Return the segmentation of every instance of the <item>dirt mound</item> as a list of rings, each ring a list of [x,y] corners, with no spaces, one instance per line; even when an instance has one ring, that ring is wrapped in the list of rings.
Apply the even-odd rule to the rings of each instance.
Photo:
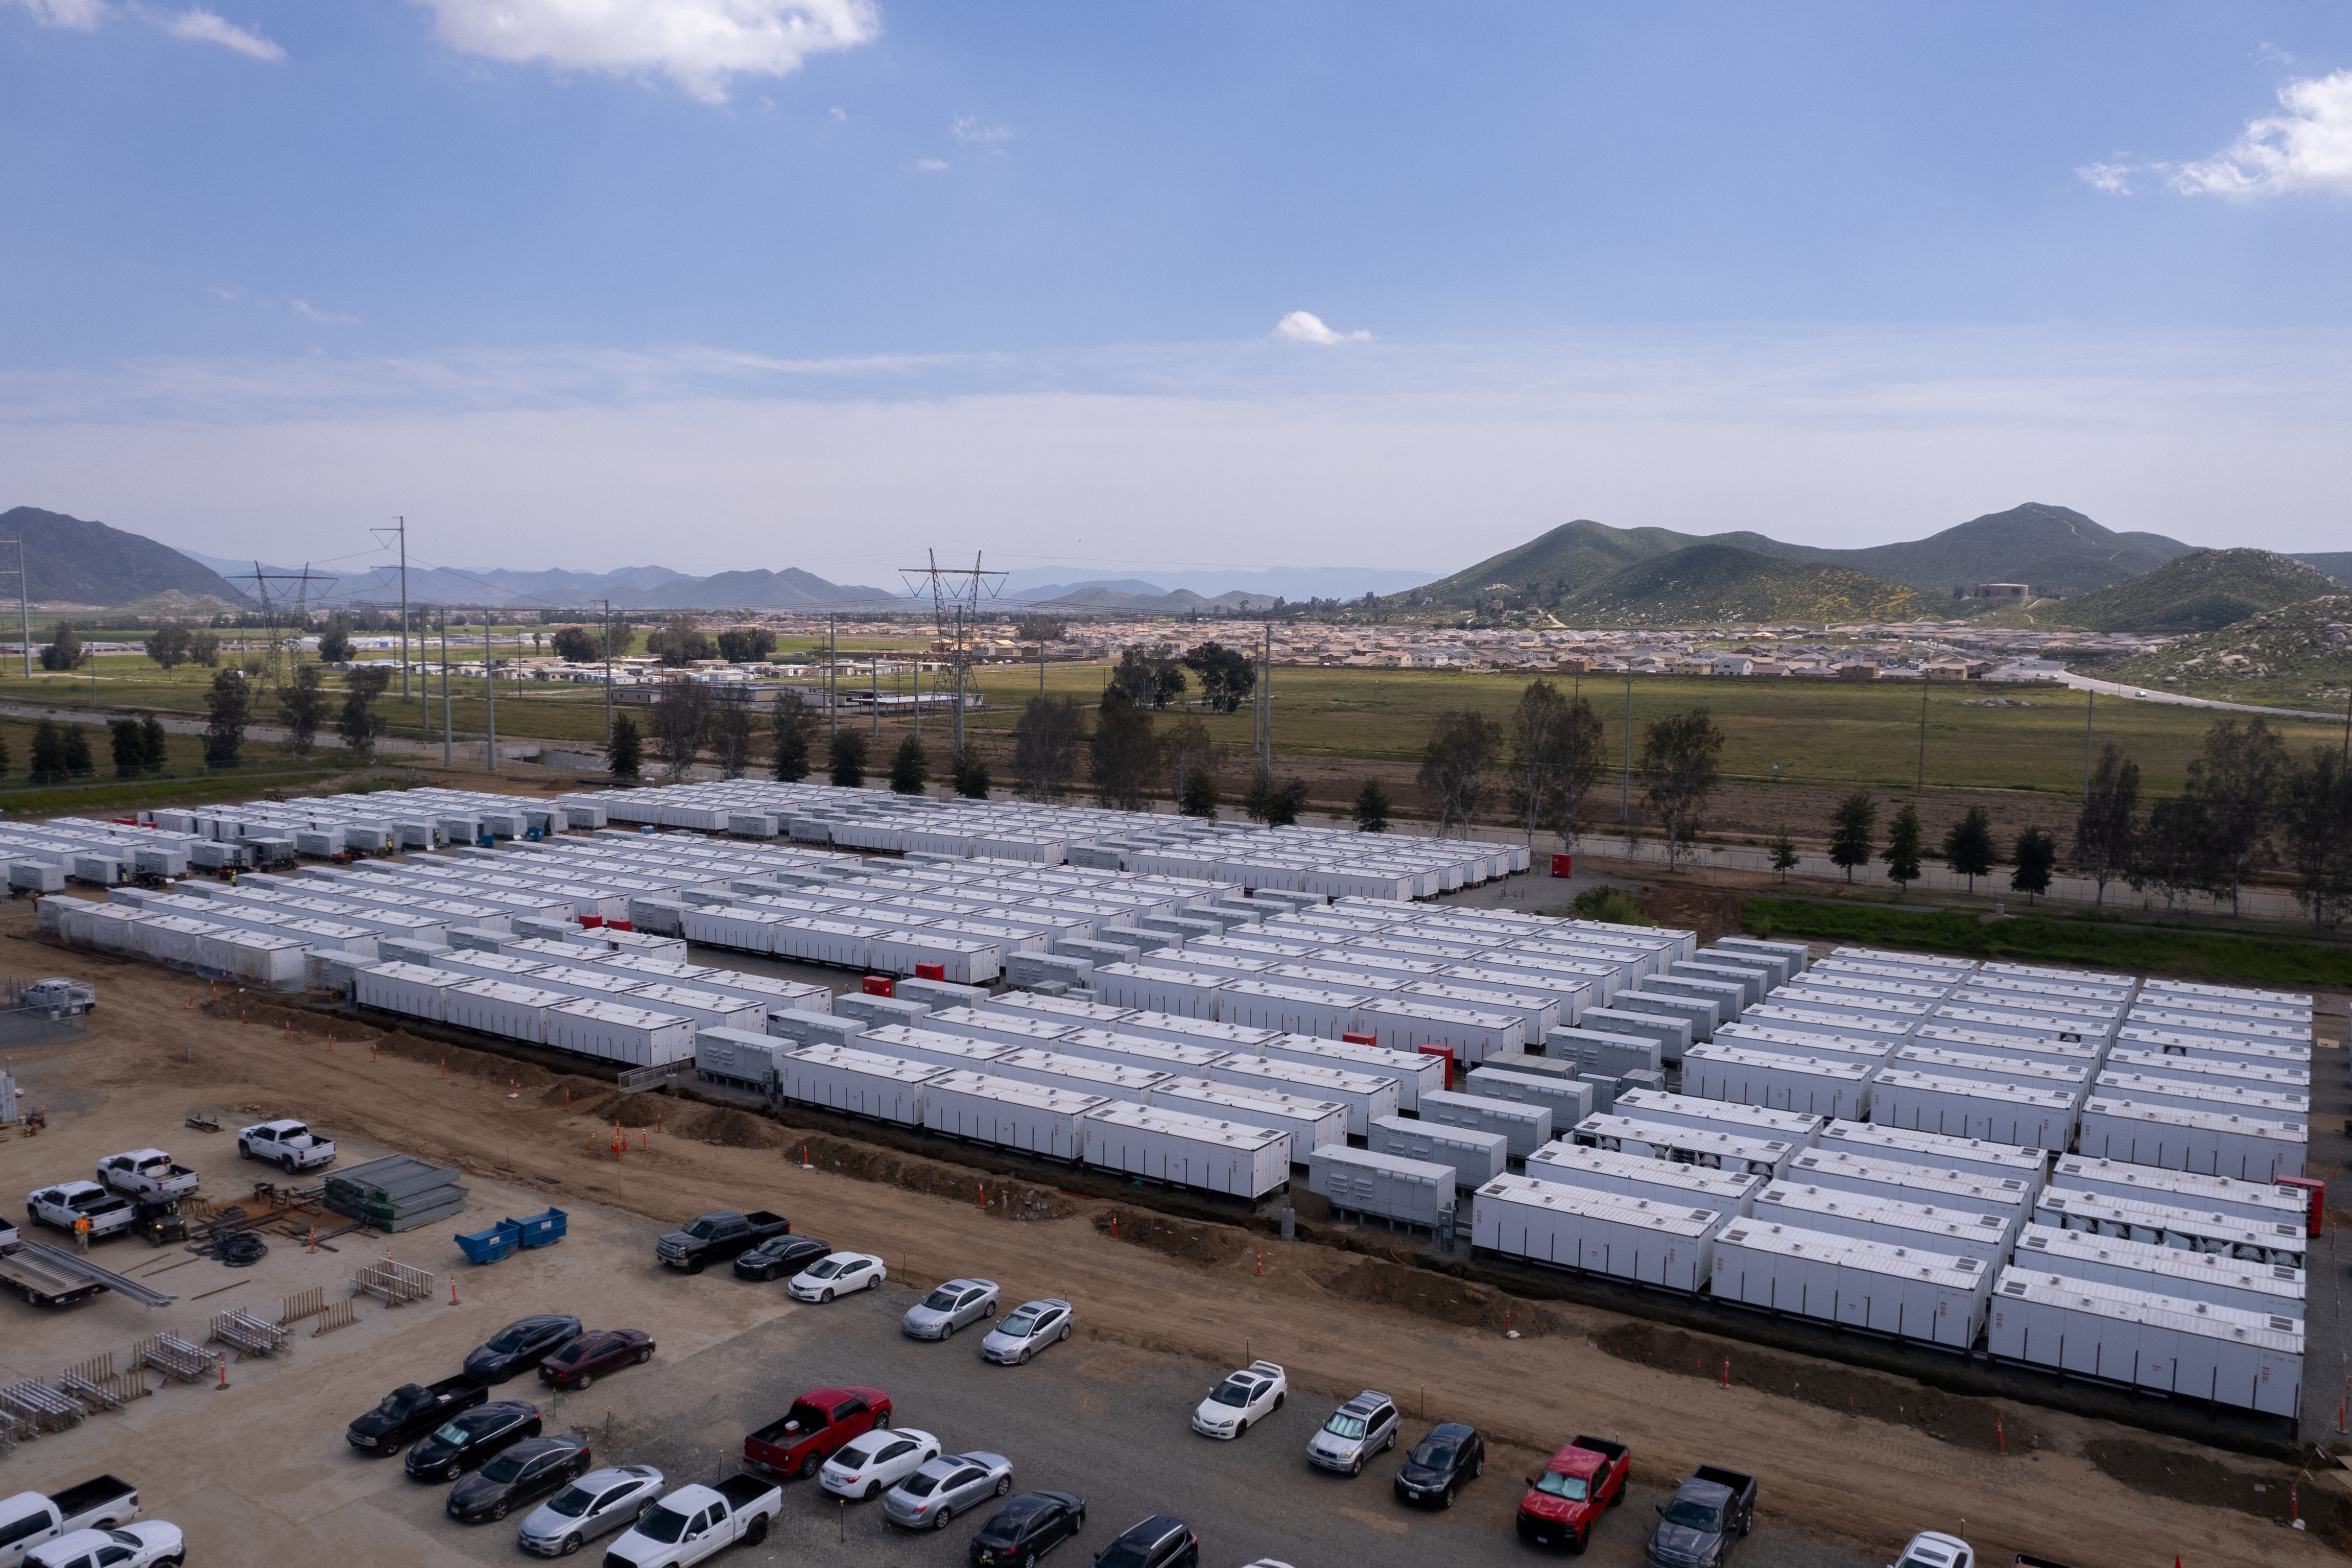
[[[1945,1393],[1909,1379],[1633,1321],[1604,1331],[1593,1342],[1604,1352],[1662,1371],[1720,1382],[1728,1357],[1732,1384],[1880,1422],[1910,1426],[1941,1441],[1990,1451],[1996,1447],[1996,1419],[2001,1424],[2000,1440],[2011,1454],[2024,1454],[2045,1443],[2044,1434],[2028,1412],[2016,1407]]]
[[[450,1075],[483,1079],[500,1083],[510,1080],[524,1090],[564,1088],[569,1078],[540,1066],[489,1053],[425,1039],[397,1030],[372,1040],[378,1053],[444,1066]]]
[[[331,1036],[338,1045],[347,1042],[365,1044],[378,1040],[382,1032],[351,1019],[275,1004],[264,999],[265,993],[227,991],[199,1003],[196,1010],[216,1018],[285,1034],[289,1031],[295,1037],[323,1041]]]
[[[610,1092],[587,1110],[601,1122],[615,1123],[625,1128],[652,1128],[658,1122],[667,1127],[669,1121],[667,1113],[678,1108],[665,1103],[659,1097],[646,1094]]]
[[[2232,1463],[2207,1451],[2142,1437],[2097,1437],[2084,1444],[2083,1453],[2104,1473],[2135,1490],[2205,1506],[2229,1508],[2281,1525],[2292,1518],[2289,1489],[2297,1474],[2287,1467],[2252,1460]],[[2352,1496],[2331,1485],[2304,1485],[2296,1495],[2306,1527],[2341,1551],[2352,1547]]]
[[[794,1134],[777,1127],[782,1157],[858,1180],[892,1184],[982,1208],[994,1216],[1022,1220],[1060,1219],[1079,1213],[1078,1206],[1056,1190],[903,1155],[866,1144],[817,1134]]]
[[[740,1110],[729,1108],[684,1112],[673,1128],[679,1136],[696,1138],[705,1142],[727,1146],[767,1148],[776,1147],[782,1138],[782,1130],[773,1123]]]
[[[1186,1262],[1211,1267],[1231,1264],[1255,1243],[1246,1233],[1229,1226],[1172,1220],[1160,1215],[1126,1209],[1098,1208],[1089,1221],[1098,1232]]]
[[[1554,1321],[1539,1306],[1512,1298],[1488,1286],[1455,1279],[1390,1258],[1369,1257],[1325,1282],[1325,1289],[1344,1300],[1386,1305],[1453,1326],[1486,1329],[1497,1333],[1515,1331],[1524,1337],[1546,1337],[1555,1331]]]
[[[1747,889],[1687,884],[1671,884],[1654,888],[1636,898],[1636,904],[1642,912],[1665,928],[1695,931],[1702,947],[1723,936],[1740,933],[1740,907]]]

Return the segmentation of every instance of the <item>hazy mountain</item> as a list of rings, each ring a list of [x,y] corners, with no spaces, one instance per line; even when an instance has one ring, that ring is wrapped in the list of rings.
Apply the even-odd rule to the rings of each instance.
[[[19,506],[0,514],[0,542],[24,541],[26,597],[33,602],[55,601],[110,606],[175,592],[194,600],[212,599],[237,607],[248,603],[247,595],[212,569],[148,538],[107,525],[28,506]],[[13,574],[16,562],[14,549],[0,549],[0,566]],[[8,582],[10,597],[17,585]]]
[[[588,608],[609,597],[614,609],[801,609],[907,607],[904,597],[881,589],[833,584],[799,569],[736,571],[698,579],[656,565],[623,568],[602,574],[554,569],[537,571],[428,568],[411,564],[406,589],[410,604],[531,608]],[[396,605],[402,595],[398,568],[386,566],[340,574],[320,568],[306,599],[310,604]],[[188,558],[226,574],[253,571],[253,563],[182,551]],[[277,584],[272,589],[291,597],[294,584]],[[265,564],[265,570],[279,574],[289,569]]]
[[[2291,558],[2317,568],[2342,582],[2352,583],[2352,552],[2291,552]]]
[[[1274,568],[1248,571],[1195,571],[1152,574],[1148,580],[1074,578],[1067,568],[1024,568],[1007,574],[1000,596],[1012,602],[1030,602],[1058,597],[1079,589],[1100,586],[1124,592],[1158,595],[1184,590],[1211,599],[1236,592],[1255,599],[1280,597],[1297,603],[1310,598],[1340,599],[1358,598],[1368,593],[1389,595],[1427,581],[1431,574],[1421,570],[1333,566]]]
[[[1275,596],[1232,591],[1210,597],[1182,588],[1165,594],[1141,594],[1126,592],[1101,585],[1087,585],[1055,599],[1022,605],[1024,613],[1072,615],[1171,616],[1240,614],[1269,608],[1276,602]]]
[[[1981,516],[1922,540],[1857,549],[1831,549],[1786,543],[1749,531],[1696,537],[1664,529],[1619,530],[1587,520],[1572,521],[1423,588],[1420,593],[1443,602],[1465,602],[1500,584],[1549,603],[1552,596],[1574,592],[1612,571],[1703,543],[1730,546],[1756,556],[1843,567],[1948,597],[1955,588],[1988,582],[2025,582],[2040,595],[2063,597],[2090,592],[2151,571],[2194,548],[2158,534],[2115,532],[2066,508],[2030,502],[2007,511]]]
[[[2286,605],[2344,592],[2346,585],[2315,567],[2291,557],[2254,549],[2195,551],[2119,584],[2072,599],[2050,611],[2051,619],[2093,630],[2176,633],[2213,631]]]
[[[1943,614],[1950,600],[1846,567],[1814,563],[1775,560],[1723,543],[1709,542],[1633,563],[1569,595],[1551,609],[1554,616],[1573,626],[1683,626],[1718,623],[1787,622],[1813,625],[1911,619]]]

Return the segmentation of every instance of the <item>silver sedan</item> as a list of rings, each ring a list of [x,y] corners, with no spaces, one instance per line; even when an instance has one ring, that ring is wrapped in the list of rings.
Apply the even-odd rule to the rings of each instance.
[[[888,1521],[908,1529],[943,1529],[952,1517],[1012,1489],[1012,1462],[1005,1457],[983,1451],[934,1458],[885,1495],[882,1508]]]
[[[982,1279],[956,1279],[940,1285],[904,1315],[901,1331],[909,1338],[940,1340],[948,1339],[960,1328],[997,1316],[1001,1289],[995,1282]]]
[[[584,1543],[633,1521],[663,1493],[664,1473],[651,1467],[633,1465],[600,1468],[579,1477],[523,1519],[518,1532],[518,1544],[527,1552],[548,1556],[569,1555],[580,1550]]]
[[[1066,1300],[1049,1299],[1026,1303],[1003,1319],[982,1342],[983,1358],[1003,1364],[1024,1364],[1042,1348],[1069,1338],[1075,1311]]]

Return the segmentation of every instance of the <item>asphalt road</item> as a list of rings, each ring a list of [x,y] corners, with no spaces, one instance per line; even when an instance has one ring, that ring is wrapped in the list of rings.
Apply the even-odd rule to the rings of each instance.
[[[678,1363],[658,1358],[601,1381],[591,1393],[546,1400],[549,1430],[587,1430],[600,1463],[654,1463],[674,1484],[732,1472],[744,1432],[782,1412],[793,1394],[818,1384],[870,1384],[894,1395],[897,1425],[931,1430],[953,1451],[987,1448],[1013,1458],[1014,1491],[1050,1487],[1087,1500],[1087,1531],[1051,1560],[1082,1568],[1126,1526],[1156,1511],[1184,1517],[1202,1537],[1203,1568],[1235,1568],[1267,1556],[1301,1567],[1399,1568],[1539,1562],[1547,1555],[1519,1543],[1511,1524],[1523,1478],[1541,1456],[1500,1448],[1452,1511],[1411,1510],[1394,1501],[1387,1480],[1397,1458],[1439,1415],[1476,1419],[1479,1412],[1445,1410],[1407,1423],[1398,1451],[1351,1480],[1310,1468],[1304,1445],[1336,1401],[1328,1392],[1295,1394],[1283,1410],[1235,1443],[1215,1444],[1189,1431],[1190,1411],[1225,1368],[1076,1336],[1022,1369],[983,1363],[975,1330],[940,1344],[906,1341],[896,1327],[913,1293],[896,1282],[868,1295],[782,1316]],[[885,1523],[877,1502],[841,1505],[811,1482],[792,1481],[778,1527],[760,1549],[730,1551],[729,1564],[859,1564],[863,1568],[944,1568],[961,1563],[984,1510],[939,1533],[908,1534]],[[371,1502],[448,1543],[453,1561],[518,1562],[513,1523],[460,1527],[441,1515],[447,1488],[411,1484],[392,1462],[376,1462],[383,1479]],[[1736,1554],[1741,1568],[1879,1568],[1884,1560],[1767,1520]],[[1611,1568],[1639,1564],[1664,1477],[1644,1474],[1636,1457],[1637,1486],[1601,1528],[1585,1561]],[[674,1282],[685,1290],[772,1289],[716,1273]],[[534,1397],[535,1385],[519,1380],[499,1391],[508,1397]],[[1562,1440],[1576,1431],[1570,1399],[1562,1398]],[[1412,1411],[1418,1390],[1392,1390]],[[600,1561],[594,1542],[574,1561]]]

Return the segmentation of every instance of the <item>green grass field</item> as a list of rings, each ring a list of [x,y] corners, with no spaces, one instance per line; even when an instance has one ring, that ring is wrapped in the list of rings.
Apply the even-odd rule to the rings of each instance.
[[[1922,689],[1918,685],[1646,676],[1630,685],[1633,745],[1650,720],[1706,706],[1728,736],[1722,766],[1731,777],[1819,784],[1908,785],[1920,764]],[[1474,707],[1504,719],[1528,681],[1523,676],[1280,668],[1273,678],[1276,750],[1298,755],[1410,762],[1417,759],[1432,721],[1447,707]],[[2074,790],[2082,779],[2086,697],[2065,688],[1936,688],[1926,689],[1926,781],[1946,788]],[[107,656],[91,673],[34,677],[0,669],[0,700],[198,715],[214,671],[187,665],[168,673],[141,656]],[[2206,710],[2107,699],[2098,702],[2094,743],[2118,742],[2141,763],[2145,794],[2177,791],[2215,715]],[[604,694],[596,687],[499,681],[497,726],[501,738],[596,746],[604,735]],[[1008,731],[1040,679],[1034,664],[979,667],[971,679],[991,706],[971,721],[982,731]],[[1623,738],[1629,689],[1622,679],[1555,678],[1555,685],[1593,701],[1613,751]],[[436,677],[427,711],[394,688],[379,708],[398,737],[439,739],[443,717]],[[1108,674],[1103,665],[1046,664],[1045,690],[1095,703]],[[451,680],[458,739],[480,738],[488,720],[482,680]],[[2341,742],[2342,720],[2272,720],[2294,749]],[[1202,715],[1219,743],[1246,752],[1253,722],[1247,708],[1233,716]],[[925,738],[944,743],[952,720],[937,714],[924,720]],[[2028,704],[2015,709],[1973,706],[1996,695]],[[274,700],[257,704],[256,722],[278,721]],[[911,691],[911,676],[883,681],[885,690]]]

